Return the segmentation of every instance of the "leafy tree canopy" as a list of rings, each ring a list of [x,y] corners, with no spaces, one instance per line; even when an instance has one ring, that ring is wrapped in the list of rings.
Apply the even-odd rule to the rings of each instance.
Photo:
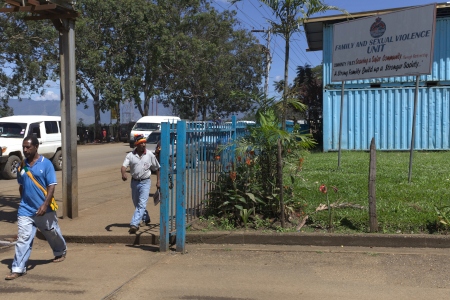
[[[54,71],[58,64],[57,40],[58,34],[51,22],[47,21],[24,21],[24,14],[20,13],[2,13],[0,16],[0,64],[2,67],[0,70],[0,109],[8,111],[8,100],[12,97],[18,97],[19,99],[28,93],[45,92],[45,81],[49,79],[54,79]],[[0,1],[0,6],[4,6],[4,1]]]
[[[142,115],[148,115],[150,101],[155,98],[184,118],[191,119],[226,116],[230,114],[248,110],[251,105],[247,96],[233,96],[232,91],[240,91],[248,94],[257,92],[261,81],[263,54],[257,42],[248,31],[237,29],[237,22],[232,11],[218,12],[205,0],[86,0],[77,2],[76,9],[80,14],[75,24],[77,103],[85,103],[87,99],[94,99],[95,124],[100,128],[100,112],[118,108],[122,101],[133,100]],[[59,72],[58,33],[50,21],[23,21],[23,15],[13,14],[1,14],[0,19],[0,61],[4,67],[0,73],[0,91],[4,99],[30,91],[41,91],[45,81],[57,78]]]

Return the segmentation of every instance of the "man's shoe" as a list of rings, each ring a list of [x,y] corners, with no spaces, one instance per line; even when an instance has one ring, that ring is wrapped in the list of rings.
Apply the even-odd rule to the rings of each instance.
[[[22,273],[18,273],[12,272],[4,278],[6,279],[4,280],[13,280],[26,274],[26,272]]]
[[[146,223],[144,224],[148,225],[152,222],[151,221],[150,219],[144,222]]]
[[[135,226],[131,226],[129,230],[130,235],[131,234],[135,234],[138,230],[139,228]]]
[[[55,259],[54,257],[53,262],[57,263],[58,262],[63,262],[65,260],[66,256],[66,254],[62,254],[64,255],[55,256]]]
[[[150,220],[144,221],[142,220],[140,223],[140,225],[141,227],[147,225],[148,226],[149,225],[151,221]]]

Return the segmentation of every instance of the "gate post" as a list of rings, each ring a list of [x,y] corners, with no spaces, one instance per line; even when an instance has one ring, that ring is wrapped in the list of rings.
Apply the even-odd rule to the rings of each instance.
[[[185,252],[186,224],[186,154],[186,121],[178,121],[177,124],[177,137],[176,170],[176,251],[183,253]]]
[[[160,252],[165,252],[169,250],[169,230],[170,232],[169,223],[169,159],[169,155],[172,155],[169,151],[170,137],[170,123],[164,121],[161,125],[161,140],[160,163],[161,167],[160,172],[160,189],[161,193],[160,212]]]

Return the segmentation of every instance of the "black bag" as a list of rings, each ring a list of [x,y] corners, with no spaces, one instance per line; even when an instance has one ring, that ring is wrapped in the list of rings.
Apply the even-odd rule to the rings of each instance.
[[[160,203],[160,196],[161,198],[160,192],[160,188],[157,188],[157,189],[153,195],[154,204],[155,206]]]

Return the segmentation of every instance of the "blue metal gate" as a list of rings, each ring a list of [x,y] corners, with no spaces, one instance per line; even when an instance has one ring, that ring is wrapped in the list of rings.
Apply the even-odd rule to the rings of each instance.
[[[161,152],[160,156],[161,174],[160,239],[160,251],[167,251],[169,247],[169,241],[172,236],[176,236],[176,252],[185,252],[186,226],[203,214],[208,196],[212,188],[212,183],[215,182],[220,173],[229,171],[234,161],[234,141],[248,132],[246,123],[236,122],[236,117],[232,117],[232,122],[223,124],[217,124],[213,122],[192,122],[180,121],[175,124],[162,123],[161,134]]]

